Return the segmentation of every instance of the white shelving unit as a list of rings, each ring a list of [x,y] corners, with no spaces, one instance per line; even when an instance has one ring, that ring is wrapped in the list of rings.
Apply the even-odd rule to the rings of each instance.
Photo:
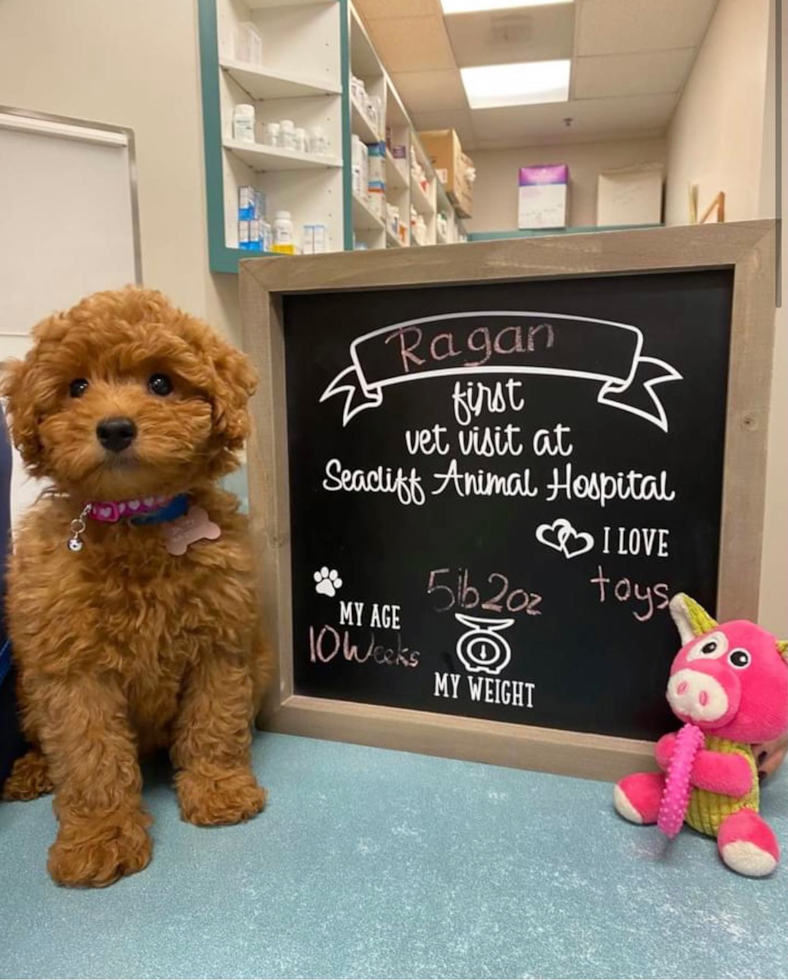
[[[351,130],[353,134],[358,135],[362,142],[369,144],[381,142],[383,138],[381,134],[376,131],[371,121],[364,110],[359,104],[357,100],[351,98]]]
[[[387,189],[391,189],[392,191],[405,190],[409,187],[410,179],[408,169],[407,160],[398,161],[394,157],[391,150],[387,147],[386,152],[386,169]]]
[[[255,186],[267,196],[267,221],[272,224],[277,210],[288,210],[292,216],[295,246],[300,249],[304,224],[325,224],[329,251],[344,248],[343,206],[341,27],[341,5],[335,0],[216,0],[223,169],[225,245],[230,248],[238,247],[238,187]],[[264,144],[265,124],[288,119],[307,131],[320,126],[328,141],[328,153],[319,155]],[[238,59],[237,33],[245,22],[251,22],[262,37],[262,64],[254,64]],[[233,137],[232,115],[237,105],[252,103],[256,109],[255,143],[238,142]]]
[[[368,248],[401,247],[418,244],[412,232],[412,210],[423,219],[425,228],[424,244],[450,243],[458,240],[458,227],[454,210],[437,179],[433,168],[419,141],[397,92],[378,57],[360,18],[351,5],[350,14],[350,72],[364,81],[368,95],[381,98],[385,121],[385,132],[378,134],[361,105],[351,98],[351,131],[367,144],[385,140],[387,144],[385,159],[386,202],[398,209],[399,219],[404,226],[402,237],[384,220],[384,234],[372,233],[365,224],[366,218],[360,208],[358,198],[354,200],[354,237]],[[422,187],[412,172],[411,163],[412,154],[422,167],[427,179],[426,188]],[[436,217],[439,210],[447,216],[446,235],[439,235]],[[400,156],[394,158],[393,147],[398,147]]]
[[[387,77],[386,90],[386,127],[390,143],[386,151],[386,201],[397,208],[399,219],[404,225],[402,237],[395,233],[393,228],[388,228],[387,247],[408,247],[411,243],[411,189],[410,154],[412,139],[412,132],[408,118],[400,99],[390,80]],[[394,157],[393,147],[398,147],[399,157]]]
[[[423,244],[462,240],[464,233],[411,124],[410,119],[353,6],[337,0],[198,0],[201,47],[210,261],[213,271],[235,272],[239,257],[238,210],[239,187],[251,186],[263,192],[267,205],[267,220],[272,226],[278,210],[291,212],[296,250],[300,250],[305,225],[324,224],[328,250],[336,251],[360,245],[369,249],[405,247],[416,243],[411,230],[424,224]],[[352,163],[345,143],[349,132],[368,145],[386,145],[381,177],[385,185],[385,209],[381,216],[367,195],[352,196]],[[266,144],[267,124],[286,119],[308,132],[318,126],[326,138],[327,152],[318,155]],[[238,105],[252,103],[256,112],[254,142],[242,142],[233,137],[233,112]],[[352,98],[351,74],[363,80],[367,99]],[[414,174],[413,161],[418,160],[427,178],[423,188]],[[249,43],[249,24],[259,33],[260,45]],[[346,40],[350,60],[343,65],[342,51]],[[389,220],[392,208],[399,215],[395,222]]]
[[[351,10],[349,43],[350,55],[350,73],[363,81],[367,97],[371,100],[380,100],[380,107],[385,113],[385,73],[367,34],[355,12]],[[385,220],[374,212],[365,197],[354,193],[352,210],[354,248],[380,249],[386,247]],[[350,96],[350,126],[352,136],[357,137],[368,146],[384,142],[385,134],[370,116],[365,105],[356,98],[351,83]]]
[[[406,247],[407,243],[399,239],[391,229],[387,227],[386,230],[386,247]]]
[[[312,5],[320,3],[328,4],[336,1],[334,0],[246,0],[246,6],[253,10],[261,10],[280,7],[286,5],[292,7]]]
[[[249,143],[226,139],[223,144],[226,149],[257,173],[277,171],[312,170],[324,168],[341,168],[343,164],[341,158],[333,156],[311,154],[278,148],[258,143]]]
[[[353,215],[354,229],[361,232],[372,232],[376,234],[382,235],[384,228],[384,222],[370,207],[367,201],[357,195],[353,194]]]
[[[436,210],[434,200],[431,200],[430,189],[426,191],[422,188],[421,184],[414,180],[411,184],[411,196],[413,208],[419,213],[426,217],[434,216]],[[434,184],[432,189],[434,193]]]
[[[229,58],[222,58],[219,64],[233,80],[256,101],[272,99],[294,98],[327,95],[339,95],[341,91],[341,84],[326,79],[314,78],[302,75],[279,71]]]

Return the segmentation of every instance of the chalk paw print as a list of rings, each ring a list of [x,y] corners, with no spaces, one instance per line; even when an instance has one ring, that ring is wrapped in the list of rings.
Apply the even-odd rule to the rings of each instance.
[[[316,583],[315,590],[318,594],[334,597],[343,584],[341,579],[335,569],[328,569],[325,565],[319,571],[314,572],[314,579]]]

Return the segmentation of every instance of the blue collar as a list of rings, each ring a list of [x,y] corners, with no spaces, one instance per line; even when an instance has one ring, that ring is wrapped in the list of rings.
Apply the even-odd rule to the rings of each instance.
[[[163,523],[175,520],[185,515],[188,510],[188,493],[183,493],[176,496],[166,505],[160,509],[141,516],[131,518],[132,525],[149,525]]]

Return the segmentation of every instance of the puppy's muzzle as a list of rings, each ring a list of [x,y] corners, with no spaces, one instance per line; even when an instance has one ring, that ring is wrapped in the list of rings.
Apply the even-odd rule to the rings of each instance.
[[[100,421],[96,428],[96,434],[99,441],[104,448],[110,451],[118,453],[129,447],[135,438],[137,431],[134,421],[127,417],[111,417]]]

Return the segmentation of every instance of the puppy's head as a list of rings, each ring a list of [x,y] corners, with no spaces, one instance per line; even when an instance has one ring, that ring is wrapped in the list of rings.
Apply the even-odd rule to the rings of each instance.
[[[34,329],[34,345],[23,361],[7,364],[1,392],[7,396],[13,439],[32,475],[51,478],[58,488],[87,499],[118,499],[150,493],[176,493],[211,481],[236,467],[236,456],[248,433],[247,402],[257,379],[247,358],[220,339],[205,323],[176,309],[158,291],[130,288],[91,295],[68,312],[51,316]]]

